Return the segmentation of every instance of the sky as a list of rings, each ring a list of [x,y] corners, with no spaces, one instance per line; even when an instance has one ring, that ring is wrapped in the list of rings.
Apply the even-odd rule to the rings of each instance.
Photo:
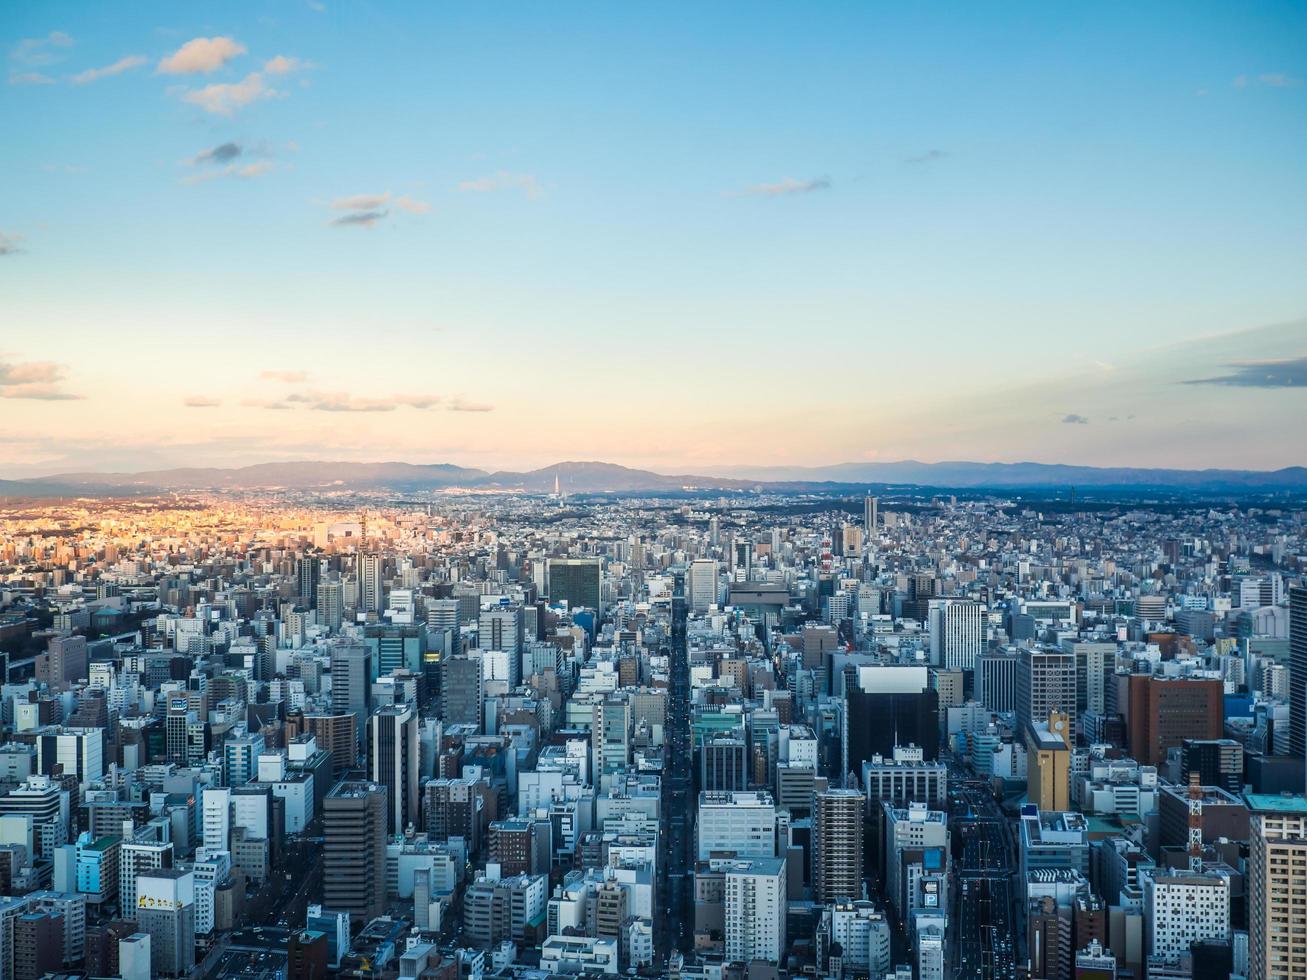
[[[454,463],[522,469],[568,459],[599,459],[669,472],[901,459],[1276,469],[1307,458],[1307,303],[1307,7],[1300,3],[521,3],[279,2],[73,4],[12,0],[0,7],[0,132],[0,477],[312,458]]]

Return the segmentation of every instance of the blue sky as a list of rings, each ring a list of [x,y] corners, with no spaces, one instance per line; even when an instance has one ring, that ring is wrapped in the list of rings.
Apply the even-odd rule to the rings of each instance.
[[[287,1],[214,5],[7,3],[0,17],[8,83],[0,87],[0,118],[9,134],[0,172],[0,473],[331,456],[522,466],[587,456],[661,468],[916,457],[1268,468],[1306,462],[1307,438],[1265,424],[1304,413],[1298,361],[1307,355],[1307,9],[1301,5],[1133,4],[381,4]],[[1286,362],[1274,383],[1229,363]]]

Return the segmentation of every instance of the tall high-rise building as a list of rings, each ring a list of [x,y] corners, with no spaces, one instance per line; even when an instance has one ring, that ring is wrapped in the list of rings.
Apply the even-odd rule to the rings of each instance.
[[[384,557],[378,554],[362,554],[359,560],[359,575],[360,607],[363,612],[382,612],[385,603],[383,577]]]
[[[231,792],[229,788],[207,787],[202,790],[201,800],[202,818],[202,839],[205,849],[212,852],[229,850],[231,823]]]
[[[1129,675],[1128,680],[1128,703],[1126,707],[1126,732],[1130,753],[1140,764],[1158,766],[1164,765],[1169,748],[1181,747],[1185,739],[1219,739],[1223,736],[1224,684],[1220,679],[1188,678],[1167,678],[1148,675]]]
[[[137,882],[137,919],[140,930],[150,936],[152,975],[185,976],[195,967],[195,892],[193,871],[168,868],[141,873]]]
[[[984,652],[988,633],[988,610],[984,603],[963,599],[931,599],[929,603],[929,620],[932,661],[937,665],[959,670],[974,670],[977,658]]]
[[[1249,794],[1246,799],[1250,810],[1249,855],[1247,875],[1248,901],[1249,980],[1302,980],[1307,977],[1307,905],[1303,901],[1303,869],[1307,867],[1307,801],[1301,797]]]
[[[1019,731],[1024,732],[1031,722],[1047,719],[1051,712],[1065,713],[1073,731],[1076,723],[1077,683],[1075,654],[1066,651],[1035,647],[1022,648],[1017,676],[1016,719]]]
[[[1191,774],[1197,774],[1200,786],[1218,786],[1232,794],[1240,794],[1244,784],[1244,746],[1234,739],[1221,738],[1217,739],[1183,739],[1181,747],[1181,770],[1179,783],[1187,786]]]
[[[724,866],[724,903],[725,955],[728,962],[749,963],[756,960],[779,964],[786,951],[786,923],[787,901],[785,859],[773,857],[726,862]]]
[[[459,654],[441,661],[440,712],[442,721],[446,724],[471,724],[481,728],[483,721],[483,682],[482,669],[479,657]]]
[[[457,631],[459,627],[459,600],[449,598],[429,600],[426,605],[427,615],[427,626],[433,630],[452,630]]]
[[[376,676],[387,676],[399,670],[421,673],[423,669],[423,657],[426,647],[426,631],[420,627],[412,625],[376,625],[365,628],[364,642],[369,650]]]
[[[1166,962],[1174,962],[1181,954],[1188,953],[1193,942],[1207,939],[1228,939],[1230,934],[1230,880],[1221,872],[1182,870],[1167,871],[1157,870],[1141,877],[1144,901],[1144,920],[1146,927],[1147,954]]]
[[[296,578],[298,589],[299,605],[312,608],[316,607],[319,595],[318,590],[321,579],[321,560],[314,556],[307,556],[296,559]]]
[[[812,861],[813,888],[816,901],[823,904],[862,898],[863,823],[864,796],[855,789],[831,789],[817,794],[814,802]]]
[[[691,611],[705,612],[718,602],[718,563],[712,559],[696,559],[690,564],[686,577],[686,593]]]
[[[601,562],[599,558],[563,559],[548,560],[548,593],[550,601],[555,604],[566,601],[570,608],[582,608],[599,609],[601,605]]]
[[[324,801],[323,887],[324,904],[332,910],[349,912],[352,917],[368,920],[384,913],[386,896],[386,862],[387,792],[384,786],[376,783],[343,781],[334,787]]]
[[[369,718],[367,744],[368,778],[386,787],[387,795],[389,834],[402,834],[410,824],[416,828],[419,820],[420,805],[419,778],[420,774],[418,720],[411,704],[382,706]]]
[[[55,690],[61,690],[77,681],[88,677],[88,652],[87,641],[84,636],[59,636],[51,639],[45,652],[37,655],[35,665],[35,678],[38,683],[44,683]]]
[[[333,712],[337,714],[352,714],[355,718],[357,736],[361,736],[371,712],[371,686],[374,676],[370,649],[364,645],[356,643],[338,642],[331,647],[331,702]]]
[[[695,828],[698,860],[705,861],[715,856],[732,856],[741,858],[772,857],[776,855],[776,805],[769,793],[758,791],[743,792],[701,792],[699,796],[698,818]]]
[[[994,651],[982,654],[976,661],[974,685],[975,699],[992,712],[1015,711],[1018,685],[1017,680],[1020,661],[1018,656],[1008,652]]]
[[[878,497],[867,495],[864,501],[864,524],[869,537],[878,524]]]
[[[1307,585],[1290,588],[1289,632],[1290,636],[1290,749],[1293,754],[1300,757],[1307,756]]]
[[[320,581],[316,589],[315,607],[317,611],[317,619],[319,624],[333,631],[339,630],[343,621],[344,598],[342,582],[336,580]]]
[[[706,791],[744,791],[749,783],[749,752],[745,740],[737,735],[727,734],[717,734],[706,738],[700,748],[700,788]]]

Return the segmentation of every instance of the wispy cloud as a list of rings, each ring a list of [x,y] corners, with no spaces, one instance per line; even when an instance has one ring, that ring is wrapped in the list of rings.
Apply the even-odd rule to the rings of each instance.
[[[60,364],[48,361],[20,362],[0,362],[0,398],[10,399],[55,400],[77,400],[80,396],[64,390],[58,386],[66,378],[66,368]]]
[[[245,53],[247,48],[228,36],[216,36],[211,38],[199,37],[188,41],[172,54],[160,61],[158,71],[163,74],[208,74],[220,68],[229,61]]]
[[[333,210],[351,212],[333,219],[330,224],[337,226],[371,227],[388,217],[392,207],[413,214],[427,214],[432,208],[428,202],[405,196],[397,196],[385,192],[358,194],[334,199],[330,205]]]
[[[42,69],[62,61],[66,50],[74,44],[73,38],[62,31],[53,31],[43,37],[22,39],[11,47],[8,54],[9,64],[8,83],[15,86],[54,85],[54,79]]]
[[[1245,88],[1256,85],[1274,88],[1288,88],[1303,85],[1303,79],[1283,72],[1269,72],[1253,76],[1245,75],[1238,75],[1232,83],[1238,88]]]
[[[75,85],[83,85],[130,71],[145,65],[148,59],[140,55],[130,55],[122,58],[106,66],[86,70],[71,76],[70,81]]]
[[[294,392],[278,399],[247,399],[241,402],[242,406],[274,410],[288,410],[300,407],[313,411],[340,413],[377,413],[392,412],[400,408],[408,408],[419,411],[442,410],[454,412],[488,412],[493,410],[492,406],[468,401],[461,396],[450,398],[434,394],[401,393],[382,397],[360,397],[347,392],[309,390]],[[266,372],[265,375],[292,374],[296,372]]]
[[[0,230],[0,257],[14,255],[25,251],[20,244],[23,240],[22,236],[14,233],[6,233]]]
[[[265,175],[276,169],[270,160],[257,160],[247,163],[240,162],[247,152],[243,146],[234,142],[226,142],[200,152],[189,160],[191,167],[199,168],[199,172],[193,173],[183,178],[181,182],[185,184],[197,184],[224,177],[232,177],[242,179],[249,179]],[[217,165],[216,169],[208,165]]]
[[[1069,424],[1084,425],[1089,424],[1090,419],[1083,415],[1072,413],[1064,416],[1061,420],[1063,424]]]
[[[55,83],[53,78],[42,73],[33,71],[21,72],[11,70],[8,79],[9,84],[15,86],[53,85]]]
[[[199,89],[189,90],[182,94],[183,101],[195,105],[212,114],[226,116],[232,116],[239,110],[255,102],[280,96],[280,91],[268,85],[260,72],[248,73],[240,82],[211,84]]]
[[[1232,373],[1206,378],[1182,382],[1190,385],[1216,385],[1266,389],[1307,387],[1307,356],[1292,358],[1234,362],[1226,365]]]
[[[31,384],[10,386],[0,386],[0,398],[51,401],[81,400],[82,396],[61,389],[53,385]]]
[[[72,47],[75,43],[74,39],[63,31],[52,31],[43,37],[21,39],[10,49],[9,58],[13,63],[29,66],[44,66],[58,62],[63,56],[59,50]]]
[[[193,165],[209,163],[216,164],[224,164],[229,163],[242,155],[243,149],[240,145],[234,142],[225,142],[196,154],[191,161]]]
[[[492,412],[494,410],[493,406],[486,404],[466,401],[460,397],[453,399],[446,404],[446,410],[453,412],[480,413]]]
[[[945,159],[950,155],[947,151],[941,149],[933,148],[923,152],[910,156],[905,159],[906,163],[917,165],[927,164],[939,161]]]
[[[329,223],[334,226],[347,227],[371,227],[383,220],[389,215],[389,210],[371,210],[346,214],[336,218]]]
[[[342,393],[319,394],[308,406],[311,410],[330,412],[361,412],[365,413],[394,411],[397,407],[396,403],[389,399],[380,399],[358,398]]]
[[[832,181],[827,177],[820,177],[803,180],[787,177],[777,182],[757,184],[746,188],[746,193],[753,196],[772,197],[795,196],[831,189]]]
[[[220,399],[203,396],[189,396],[184,401],[184,406],[191,408],[211,408],[220,406],[222,403]]]
[[[260,373],[260,379],[265,380],[277,381],[287,383],[300,383],[308,380],[309,376],[309,372],[302,370],[265,370]]]
[[[458,190],[465,192],[480,193],[490,193],[509,190],[517,190],[522,192],[529,198],[538,198],[544,191],[535,175],[524,173],[514,173],[502,170],[485,176],[463,181],[458,184]]]

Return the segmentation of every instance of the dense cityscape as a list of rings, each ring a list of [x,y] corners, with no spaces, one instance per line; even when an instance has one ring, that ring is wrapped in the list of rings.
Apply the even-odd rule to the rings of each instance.
[[[1293,500],[1078,499],[1074,490],[1028,496],[879,488],[870,494],[610,494],[244,490],[12,501],[0,511],[0,638],[6,658],[0,786],[0,972],[17,980],[54,976],[516,978],[605,974],[721,980],[782,978],[1288,978],[1307,974],[1307,801],[1304,794],[1304,687],[1291,681],[1307,668],[1306,513]]]
[[[449,0],[0,1],[0,980],[1307,980],[1307,3],[1093,2]]]

